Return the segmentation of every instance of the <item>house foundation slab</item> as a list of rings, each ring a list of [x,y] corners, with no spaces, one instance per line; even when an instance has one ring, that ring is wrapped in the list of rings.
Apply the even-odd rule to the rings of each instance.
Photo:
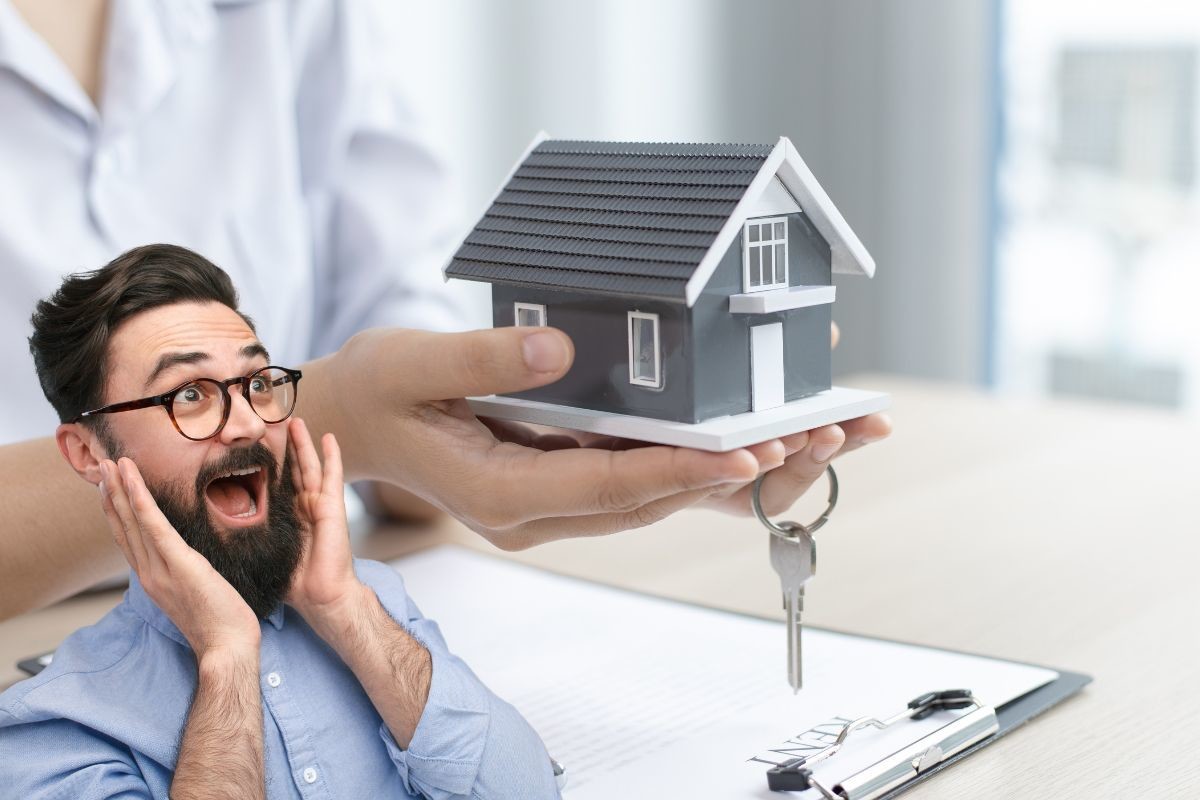
[[[693,424],[611,413],[528,400],[498,396],[470,398],[468,402],[477,416],[570,429],[648,442],[719,452],[724,452],[803,431],[885,410],[890,404],[890,396],[885,393],[834,386],[829,390],[767,410],[720,417]]]

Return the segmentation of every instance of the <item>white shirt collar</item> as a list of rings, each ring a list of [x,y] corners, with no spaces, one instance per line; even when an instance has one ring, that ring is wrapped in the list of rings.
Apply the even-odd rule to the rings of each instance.
[[[176,80],[179,61],[190,47],[207,42],[215,33],[217,17],[211,0],[111,0],[102,67],[101,110],[97,108],[58,56],[26,22],[7,0],[0,0],[0,66],[8,67],[90,126],[103,124],[106,134],[116,135],[133,128],[159,104]]]

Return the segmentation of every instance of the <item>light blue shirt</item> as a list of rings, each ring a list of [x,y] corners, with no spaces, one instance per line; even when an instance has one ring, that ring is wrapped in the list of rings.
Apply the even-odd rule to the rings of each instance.
[[[34,304],[57,289],[66,273],[97,269],[130,247],[164,241],[192,248],[229,273],[275,362],[291,367],[336,350],[354,333],[376,325],[445,330],[473,326],[460,289],[444,283],[440,269],[452,248],[456,205],[444,161],[407,100],[403,76],[389,66],[386,50],[404,42],[382,41],[375,0],[110,0],[100,98],[94,104],[68,69],[6,0],[0,0],[0,276],[0,372],[7,380],[0,413],[0,445],[53,430],[58,421],[41,393],[27,345]]]
[[[265,781],[268,797],[341,800],[423,797],[438,798],[558,798],[550,759],[539,737],[514,708],[489,691],[464,662],[450,653],[436,623],[425,618],[407,596],[401,576],[384,564],[356,559],[356,574],[374,590],[388,613],[431,652],[433,673],[427,703],[408,750],[401,750],[353,674],[291,607],[280,606],[262,624],[260,679],[264,728]],[[53,662],[42,673],[0,694],[0,796],[23,799],[167,798],[196,681],[196,659],[181,633],[133,577],[124,601],[95,625],[76,632],[57,650]],[[223,770],[220,761],[208,765],[215,777]]]

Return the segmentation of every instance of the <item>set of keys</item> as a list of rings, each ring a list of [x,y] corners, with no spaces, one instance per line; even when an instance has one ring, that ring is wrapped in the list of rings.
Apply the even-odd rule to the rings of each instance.
[[[816,572],[816,548],[813,534],[826,523],[837,503],[838,495],[838,480],[832,465],[826,468],[830,485],[827,507],[817,520],[808,525],[792,522],[773,523],[763,511],[760,500],[761,487],[765,475],[759,477],[753,487],[752,504],[756,516],[770,532],[769,548],[771,565],[780,578],[787,629],[787,671],[789,684],[796,693],[802,688],[802,617],[806,584]]]

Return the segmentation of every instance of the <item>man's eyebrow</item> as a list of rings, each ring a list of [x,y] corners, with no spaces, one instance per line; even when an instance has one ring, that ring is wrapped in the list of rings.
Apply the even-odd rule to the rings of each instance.
[[[148,390],[162,373],[179,365],[200,363],[212,359],[209,354],[201,352],[177,352],[163,354],[160,358],[144,384],[144,389]]]
[[[193,352],[180,352],[163,354],[159,359],[154,368],[145,382],[144,389],[148,390],[155,381],[165,372],[179,365],[201,363],[212,359],[208,353],[195,351]],[[270,357],[266,347],[258,342],[242,347],[238,354],[243,358],[248,359],[261,357],[268,361]]]
[[[242,348],[239,352],[240,356],[246,359],[249,359],[260,356],[269,362],[270,358],[269,352],[261,342],[256,342]]]

